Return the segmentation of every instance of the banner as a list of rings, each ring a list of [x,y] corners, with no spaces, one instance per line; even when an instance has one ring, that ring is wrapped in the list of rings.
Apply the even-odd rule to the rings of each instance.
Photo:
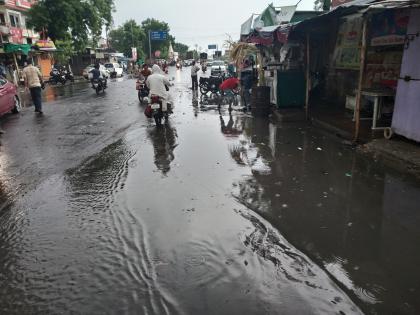
[[[135,61],[137,60],[137,49],[136,47],[132,47],[132,60]]]
[[[409,12],[401,10],[388,10],[372,16],[371,33],[371,46],[398,45],[404,44],[409,18]]]
[[[343,19],[339,28],[336,45],[335,52],[335,62],[336,68],[349,69],[360,69],[360,46],[361,42],[362,22],[362,16],[355,16],[347,19]]]

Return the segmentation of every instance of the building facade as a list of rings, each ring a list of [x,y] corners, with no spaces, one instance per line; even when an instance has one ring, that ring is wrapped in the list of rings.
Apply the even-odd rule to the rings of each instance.
[[[1,44],[9,43],[14,44],[26,44],[33,45],[39,38],[39,34],[30,29],[27,28],[26,23],[26,13],[37,0],[0,0],[0,38]]]

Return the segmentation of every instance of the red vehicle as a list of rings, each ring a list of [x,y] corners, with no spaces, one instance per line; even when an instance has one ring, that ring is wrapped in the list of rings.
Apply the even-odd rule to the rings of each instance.
[[[3,115],[8,112],[17,113],[21,110],[21,103],[19,98],[18,95],[17,89],[15,85],[3,78],[0,78],[0,115]]]

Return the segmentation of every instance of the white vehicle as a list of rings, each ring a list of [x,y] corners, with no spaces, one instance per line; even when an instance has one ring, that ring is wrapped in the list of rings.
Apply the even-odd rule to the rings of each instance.
[[[118,63],[106,63],[104,66],[109,72],[112,78],[113,77],[122,77],[123,75],[123,70],[122,66]]]
[[[211,62],[211,75],[213,76],[225,74],[227,69],[226,68],[225,62],[221,60],[215,60]]]
[[[88,80],[89,78],[89,74],[92,69],[94,69],[94,65],[88,65],[83,71],[83,77]],[[110,72],[103,66],[105,65],[100,64],[100,71],[107,74],[106,78],[109,78],[110,74]]]

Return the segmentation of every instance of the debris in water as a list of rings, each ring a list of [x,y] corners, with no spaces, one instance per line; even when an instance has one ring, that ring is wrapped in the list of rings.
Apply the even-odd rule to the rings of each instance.
[[[322,148],[318,147],[317,146],[316,150],[321,151],[322,151]]]
[[[302,151],[304,149],[302,147],[298,147],[298,150]]]
[[[277,194],[274,196],[279,197],[280,197],[280,194]]]
[[[352,177],[352,174],[350,173],[346,173],[345,176],[348,177]]]
[[[350,222],[346,225],[349,227],[350,227],[354,224],[351,222]]]
[[[244,263],[246,267],[248,264],[248,263],[245,259]]]
[[[283,208],[288,208],[288,205],[287,204],[283,204],[282,207]]]

